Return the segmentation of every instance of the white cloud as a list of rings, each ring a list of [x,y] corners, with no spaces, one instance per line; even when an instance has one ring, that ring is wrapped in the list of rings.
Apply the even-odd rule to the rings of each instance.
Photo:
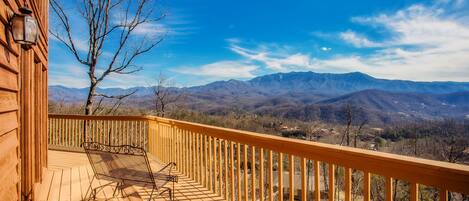
[[[146,23],[141,24],[136,27],[133,32],[134,33],[137,35],[141,35],[145,36],[154,37],[161,36],[168,33],[169,32],[168,28],[164,25],[162,24],[146,22]]]
[[[86,67],[82,66],[78,64],[65,64],[49,63],[49,85],[60,85],[64,86],[80,88],[89,87],[89,82],[88,75]],[[111,87],[115,87],[126,88],[134,86],[146,86],[151,80],[147,76],[140,72],[132,74],[110,74],[100,83],[99,87],[103,87],[106,88]],[[98,69],[96,73],[97,73],[98,77],[103,71],[102,69]]]
[[[67,64],[63,64],[49,63],[49,85],[61,85],[65,86],[81,88],[82,87],[87,87],[89,82],[87,79],[87,74],[85,68],[79,65]]]
[[[87,52],[89,49],[89,43],[87,39],[83,39],[83,38],[84,37],[73,40],[74,45],[76,49],[77,50],[81,52]],[[50,35],[49,34],[49,39],[51,39],[53,41],[59,43],[57,44],[62,44],[62,42],[54,36]],[[61,36],[63,39],[67,41],[67,37],[63,36]],[[68,49],[67,50],[68,52]]]
[[[331,51],[333,49],[329,47],[321,47],[320,49],[325,52]]]
[[[377,47],[381,46],[380,44],[372,41],[363,36],[359,35],[353,31],[349,30],[339,34],[340,38],[345,41],[355,46],[356,47]]]
[[[385,33],[386,37],[378,41],[370,40],[362,33],[358,33],[350,30],[343,32],[339,35],[345,42],[360,48],[374,48],[370,51],[360,51],[350,54],[334,55],[330,58],[318,58],[306,53],[290,51],[280,51],[274,48],[257,47],[251,48],[241,47],[239,42],[229,46],[231,50],[249,61],[262,63],[272,71],[293,71],[310,70],[322,72],[342,72],[361,71],[379,77],[391,79],[404,79],[424,81],[469,81],[469,24],[460,20],[469,18],[469,13],[454,15],[449,15],[441,8],[414,5],[390,14],[384,14],[368,17],[353,17],[353,22],[379,29],[380,33]],[[321,36],[328,34],[321,32]]]
[[[241,61],[219,61],[212,63],[203,65],[199,67],[183,68],[178,68],[173,70],[173,71],[184,74],[212,77],[213,78],[219,78],[223,79],[230,78],[251,78],[255,77],[254,71],[258,69],[256,65]]]
[[[255,61],[263,63],[266,67],[272,70],[282,72],[291,71],[291,69],[302,68],[307,67],[311,65],[311,59],[309,55],[298,53],[288,55],[281,51],[274,52],[269,49],[266,49],[266,46],[262,46],[261,50],[251,50],[247,49],[235,44],[231,44],[229,49],[251,61]]]
[[[431,8],[420,5],[414,5],[390,15],[381,14],[377,16],[369,17],[363,17],[353,18],[354,21],[367,25],[382,27],[389,31],[392,36],[381,43],[382,48],[373,54],[360,61],[370,67],[365,70],[377,74],[388,75],[393,77],[418,80],[442,80],[469,81],[469,61],[469,25],[463,23],[456,18],[448,17],[443,9]]]

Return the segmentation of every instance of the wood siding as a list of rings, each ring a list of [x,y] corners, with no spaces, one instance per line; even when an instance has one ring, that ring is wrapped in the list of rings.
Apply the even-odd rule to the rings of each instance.
[[[46,165],[47,157],[47,71],[48,47],[47,43],[48,1],[44,0],[32,1],[26,1],[27,5],[33,10],[33,14],[38,20],[40,28],[40,36],[38,45],[29,50],[25,50],[13,41],[7,26],[9,13],[18,12],[18,8],[24,5],[25,1],[0,0],[0,120],[0,182],[0,194],[1,200],[23,200],[34,199],[34,188],[43,178],[43,169]]]

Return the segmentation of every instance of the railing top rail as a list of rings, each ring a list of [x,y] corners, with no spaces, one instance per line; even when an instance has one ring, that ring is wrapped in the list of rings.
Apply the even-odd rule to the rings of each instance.
[[[56,115],[50,114],[49,117],[54,118],[80,119],[91,120],[145,120],[174,127],[175,128],[186,129],[196,133],[201,133],[209,136],[249,145],[306,158],[321,161],[385,176],[389,176],[398,179],[438,187],[443,187],[451,191],[460,192],[469,194],[469,166],[451,163],[418,158],[374,151],[302,140],[288,138],[251,132],[219,127],[183,121],[151,116],[95,116],[73,115]]]
[[[123,120],[121,121],[128,120],[148,120],[151,119],[146,116],[103,116],[83,115],[77,115],[57,114],[48,114],[49,118],[66,119],[70,119],[89,120]]]
[[[271,135],[207,125],[164,118],[149,116],[148,118],[157,122],[206,134],[214,137],[259,147],[314,160],[318,160],[360,170],[365,170],[377,174],[387,176],[391,176],[397,179],[402,179],[407,181],[439,187],[444,187],[450,190],[467,193],[469,194],[469,166],[439,161],[418,158],[363,149],[342,146],[283,137]]]

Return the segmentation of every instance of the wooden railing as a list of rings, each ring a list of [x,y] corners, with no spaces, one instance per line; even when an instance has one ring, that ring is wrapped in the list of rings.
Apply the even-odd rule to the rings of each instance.
[[[49,114],[49,125],[48,129],[49,135],[48,140],[50,149],[59,149],[66,150],[81,151],[80,145],[86,139],[89,141],[96,141],[104,144],[119,145],[128,144],[141,147],[147,149],[148,139],[148,119],[144,117],[128,116],[89,116],[67,115],[59,115]]]
[[[461,165],[346,147],[299,140],[187,122],[155,117],[97,117],[50,115],[51,119],[83,120],[88,121],[121,121],[119,119],[145,122],[148,144],[142,143],[147,146],[149,152],[163,162],[175,161],[178,165],[178,170],[210,190],[229,200],[340,200],[414,200],[420,200],[421,192],[431,193],[443,200],[460,195],[455,193],[469,194],[469,167]],[[119,132],[115,128],[110,132]],[[53,136],[50,131],[49,140]],[[92,136],[99,136],[93,132]],[[59,138],[63,140],[72,138]],[[126,142],[116,142],[122,144]]]

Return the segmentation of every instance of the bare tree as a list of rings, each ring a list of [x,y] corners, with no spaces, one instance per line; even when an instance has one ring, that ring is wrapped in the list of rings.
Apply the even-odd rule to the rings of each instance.
[[[155,110],[158,116],[164,117],[165,115],[166,110],[169,104],[172,104],[178,101],[183,95],[183,93],[172,90],[172,85],[167,77],[160,73],[157,79],[156,84],[156,85],[152,87],[153,91],[154,98],[154,102]]]
[[[346,104],[344,108],[345,118],[346,127],[342,137],[341,142],[340,144],[343,145],[345,139],[345,141],[347,146],[350,146],[350,134],[351,132],[354,115],[354,113],[352,105],[348,103],[349,104]]]
[[[444,121],[440,127],[440,132],[442,136],[434,141],[440,146],[441,159],[451,163],[458,163],[464,161],[465,151],[469,143],[469,139],[468,139],[464,129],[464,124],[458,123],[453,119],[449,119]]]
[[[343,145],[344,143],[348,146],[351,146],[351,142],[352,140],[351,135],[354,129],[356,130],[355,134],[354,135],[354,142],[352,146],[357,147],[357,140],[363,128],[367,123],[367,119],[364,117],[359,118],[359,113],[358,115],[359,110],[355,108],[352,104],[348,103],[344,106],[343,112],[344,110],[345,116],[345,122],[346,126],[342,136],[341,143],[339,144]]]
[[[141,27],[161,20],[165,15],[160,12],[156,12],[151,0],[83,0],[78,10],[82,20],[87,24],[87,30],[75,30],[72,24],[77,22],[70,20],[75,10],[71,11],[66,10],[57,0],[50,0],[50,4],[52,12],[56,18],[57,26],[51,26],[50,34],[64,45],[73,55],[79,63],[85,66],[88,72],[89,82],[89,89],[85,105],[84,111],[86,115],[91,115],[96,112],[101,110],[99,108],[104,99],[111,99],[117,101],[111,109],[119,106],[122,100],[135,92],[115,96],[97,93],[96,89],[110,74],[131,74],[143,69],[135,63],[136,59],[142,55],[148,52],[163,40],[163,35],[157,36],[153,34],[140,35],[138,31]],[[78,31],[86,34],[87,45],[84,49],[79,43],[80,39],[73,34]],[[97,106],[95,103],[97,97],[100,98]],[[106,58],[103,58],[103,52],[106,52]]]

